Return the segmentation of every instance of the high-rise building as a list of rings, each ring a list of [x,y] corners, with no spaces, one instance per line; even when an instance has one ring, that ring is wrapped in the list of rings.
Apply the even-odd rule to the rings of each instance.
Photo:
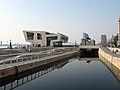
[[[81,45],[95,45],[95,40],[91,39],[87,33],[83,33],[83,38],[81,40]]]
[[[120,19],[119,17],[118,24],[118,40],[117,45],[120,46]]]
[[[101,44],[102,46],[106,46],[107,44],[107,39],[106,35],[101,35]]]
[[[118,37],[118,33],[117,35],[112,35],[111,42],[111,43],[115,48],[117,45]]]
[[[83,32],[83,38],[81,40],[81,45],[88,45],[89,43],[87,42],[91,39],[88,34]]]
[[[87,39],[86,40],[90,39],[89,35],[87,33],[83,33],[83,39]]]
[[[120,32],[120,16],[118,21],[119,23],[119,34]]]

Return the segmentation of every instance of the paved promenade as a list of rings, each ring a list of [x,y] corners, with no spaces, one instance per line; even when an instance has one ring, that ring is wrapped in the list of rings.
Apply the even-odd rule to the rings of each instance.
[[[53,48],[42,50],[44,51],[35,52],[31,51],[33,52],[18,53],[5,55],[6,56],[5,59],[1,59],[0,62],[0,68],[2,69],[13,66],[17,66],[20,65],[34,62],[39,61],[41,61],[46,58],[46,59],[52,57],[57,56],[55,55],[65,54],[67,52],[75,51],[78,49],[74,47],[60,47],[58,48],[54,48],[53,50]],[[8,57],[7,56],[10,55],[15,55],[11,57],[12,56]],[[3,56],[2,54],[1,56]]]
[[[105,47],[100,47],[99,50],[99,57],[102,61],[102,58],[106,59],[106,61],[107,61],[116,67],[120,70],[120,54],[113,53],[111,50]]]

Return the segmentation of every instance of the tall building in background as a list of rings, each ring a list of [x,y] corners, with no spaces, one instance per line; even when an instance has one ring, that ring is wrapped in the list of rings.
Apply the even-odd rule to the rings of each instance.
[[[83,38],[81,40],[81,45],[95,45],[95,40],[92,39],[91,41],[91,39],[87,33],[83,33]]]
[[[119,34],[120,32],[120,16],[118,21],[119,23]]]
[[[111,41],[111,45],[114,47],[117,47],[118,38],[118,34],[116,35],[112,35]]]
[[[88,34],[87,33],[83,33],[83,39],[89,40],[90,38]]]
[[[101,35],[101,44],[102,46],[106,46],[107,44],[107,39],[106,35]]]
[[[118,25],[118,42],[117,43],[119,47],[120,45],[120,18],[119,16]]]

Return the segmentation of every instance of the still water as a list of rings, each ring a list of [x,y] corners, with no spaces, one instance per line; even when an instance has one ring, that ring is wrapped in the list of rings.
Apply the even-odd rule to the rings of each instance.
[[[9,89],[18,90],[120,90],[120,83],[118,79],[116,79],[112,72],[97,58],[87,58],[82,59],[77,57],[78,58],[74,58],[67,60],[63,60],[65,61],[58,62],[41,67],[34,70],[30,71],[6,78],[4,80],[0,80],[0,90],[11,90]],[[120,74],[119,72],[118,74]]]

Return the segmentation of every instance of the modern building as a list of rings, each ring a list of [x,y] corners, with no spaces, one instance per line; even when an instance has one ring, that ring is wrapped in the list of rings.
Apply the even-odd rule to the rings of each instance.
[[[91,39],[87,33],[83,33],[83,38],[81,40],[81,45],[95,45],[95,40],[92,39],[91,41]]]
[[[118,40],[117,45],[120,46],[120,18],[119,16],[118,25]]]
[[[91,41],[91,45],[95,45],[95,40],[93,38]]]
[[[115,35],[112,35],[111,42],[111,44],[115,47],[117,47],[118,35],[119,34]]]
[[[101,35],[101,44],[102,46],[106,46],[107,44],[107,39],[106,35]]]
[[[83,33],[83,39],[90,40],[91,39],[87,33]]]
[[[81,39],[81,45],[86,45],[86,39]]]
[[[56,33],[51,33],[44,31],[23,31],[25,39],[28,43],[29,41],[31,45],[36,47],[40,47],[53,46],[61,46],[63,42],[64,43],[68,42],[68,36],[65,35],[60,33],[54,34]]]

